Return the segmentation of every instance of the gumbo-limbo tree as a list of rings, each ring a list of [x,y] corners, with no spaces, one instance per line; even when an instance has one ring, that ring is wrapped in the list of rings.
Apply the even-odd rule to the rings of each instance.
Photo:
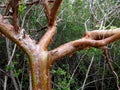
[[[18,9],[20,4],[21,6],[22,0],[9,0],[9,2],[4,6],[5,10],[4,14],[1,14],[0,17],[0,32],[3,37],[9,39],[18,45],[27,55],[29,60],[30,70],[32,81],[32,90],[50,90],[52,89],[51,80],[51,76],[50,71],[55,62],[59,60],[63,57],[69,55],[70,55],[79,50],[83,50],[92,47],[98,48],[103,50],[108,61],[109,66],[116,78],[116,85],[119,89],[118,78],[118,77],[113,68],[109,60],[108,53],[107,55],[106,45],[107,45],[119,39],[120,39],[120,28],[115,29],[111,30],[101,30],[87,31],[82,38],[81,38],[77,40],[71,41],[51,50],[48,50],[49,45],[52,44],[53,39],[55,35],[57,32],[57,25],[59,21],[58,19],[57,21],[57,14],[59,10],[63,0],[34,0],[31,2],[26,2],[25,4],[26,6],[29,5],[37,4],[42,5],[45,15],[47,22],[47,26],[43,28],[46,28],[46,31],[44,35],[37,41],[34,40],[30,35],[26,33],[25,29],[20,25],[19,16],[20,12],[19,14]],[[7,21],[10,19],[10,22]]]

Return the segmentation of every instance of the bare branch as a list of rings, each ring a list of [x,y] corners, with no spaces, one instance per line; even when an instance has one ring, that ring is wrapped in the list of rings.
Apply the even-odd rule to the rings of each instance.
[[[83,38],[78,40],[72,41],[58,47],[59,48],[55,48],[55,49],[50,51],[50,55],[51,55],[53,60],[52,63],[53,63],[60,58],[65,56],[68,55],[69,55],[78,50],[87,49],[85,48],[94,47],[100,48],[99,47],[105,46],[110,43],[116,41],[114,40],[120,39],[120,28],[112,30],[103,30],[97,31],[99,30],[91,31],[87,33],[86,34]]]
[[[42,0],[43,8],[44,6],[44,11],[46,15],[48,23],[48,26],[53,26],[55,23],[56,18],[57,14],[58,11],[63,0]],[[51,3],[53,5],[51,8]]]
[[[48,22],[48,27],[47,31],[44,36],[40,39],[39,43],[38,43],[41,49],[43,50],[47,50],[49,45],[53,38],[56,33],[56,25],[55,21],[57,13],[61,4],[62,0],[55,0],[53,3],[52,1],[53,5],[52,10],[49,6],[49,2],[50,4],[51,2],[47,0],[42,0],[43,5],[44,9]]]
[[[49,49],[48,48],[48,47],[52,41],[53,38],[56,33],[56,27],[54,26],[52,27],[48,27],[47,31],[44,35],[40,40],[38,43],[38,44],[40,47],[40,49],[45,50]]]
[[[8,15],[9,11],[10,13],[10,7],[12,9],[11,14],[13,18],[12,17],[12,22],[15,30],[18,31],[20,30],[19,25],[19,18],[18,11],[19,1],[21,0],[9,0],[9,4],[8,2],[5,13],[5,16]]]
[[[34,41],[35,40],[33,40],[28,36],[30,35],[25,34],[23,29],[19,31],[21,32],[17,33],[14,31],[14,27],[13,26],[9,24],[4,22],[4,21],[0,19],[0,32],[5,36],[13,41],[24,50],[27,54],[31,52],[31,49],[33,51],[36,47],[36,45]]]
[[[81,90],[84,90],[86,81],[87,81],[88,75],[89,73],[94,60],[94,56],[92,56],[92,58],[88,68],[86,74],[83,84]]]
[[[119,80],[118,76],[113,67],[110,61],[110,60],[107,49],[103,47],[102,49],[107,61],[109,67],[111,71],[115,77],[116,85],[118,90],[120,90],[119,84]]]
[[[57,13],[63,0],[55,0],[54,3],[54,4],[51,10],[50,17],[49,25],[52,26],[55,24],[56,16],[57,18]]]
[[[48,5],[48,0],[41,0],[43,5],[44,11],[48,22],[49,22],[50,16],[50,9]]]

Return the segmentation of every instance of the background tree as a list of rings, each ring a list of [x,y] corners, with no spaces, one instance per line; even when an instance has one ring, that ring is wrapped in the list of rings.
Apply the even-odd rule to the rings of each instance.
[[[6,36],[14,42],[19,46],[28,54],[30,66],[29,67],[28,62],[26,56],[19,48],[16,48],[16,45],[7,39],[6,38],[6,43],[7,53],[8,54],[1,52],[1,58],[3,59],[1,65],[1,73],[2,71],[1,77],[5,77],[2,75],[6,75],[5,78],[0,80],[3,82],[1,88],[4,87],[4,90],[7,88],[14,89],[18,90],[27,89],[26,85],[31,87],[31,78],[27,79],[32,75],[33,85],[33,89],[40,88],[44,90],[48,90],[51,88],[49,87],[50,83],[47,77],[49,73],[49,70],[45,68],[45,64],[44,63],[54,62],[59,59],[58,63],[55,64],[51,72],[53,74],[52,81],[53,89],[60,90],[74,90],[88,88],[88,89],[93,88],[97,89],[101,88],[102,90],[108,88],[112,89],[116,88],[116,84],[109,82],[115,79],[114,77],[109,69],[105,69],[107,68],[102,51],[95,48],[91,48],[90,50],[86,51],[79,51],[76,53],[74,53],[76,50],[87,49],[92,46],[93,47],[101,48],[101,46],[103,47],[119,38],[119,29],[114,29],[119,27],[119,1],[108,0],[104,1],[100,0],[91,0],[85,1],[79,0],[73,1],[65,0],[58,15],[56,20],[56,10],[57,12],[61,0],[57,1],[49,1],[45,0],[41,1],[34,1],[32,2],[21,0],[18,5],[19,5],[18,10],[19,16],[17,19],[15,14],[8,15],[3,17],[1,15],[0,26],[0,31],[4,37]],[[115,47],[109,50],[112,53],[109,53],[111,58],[114,56],[113,60],[119,60],[118,46],[119,42],[116,44],[117,50],[113,51]],[[8,9],[3,9],[6,5],[7,0],[5,1],[1,1],[0,11],[2,15],[4,15],[4,11]],[[13,24],[14,20],[12,19],[18,20],[19,19],[20,30],[15,31],[15,25]],[[92,31],[88,32],[88,30],[97,29],[110,29],[110,28],[115,30],[103,31]],[[114,61],[113,64],[116,70],[119,74],[119,64]],[[5,42],[3,38],[1,38],[1,49],[6,52],[5,49],[3,49]],[[54,39],[54,41],[52,40],[55,33],[56,23],[58,28],[58,33]],[[40,87],[37,86],[41,83],[38,83],[35,81],[40,79],[42,83]],[[12,26],[7,22],[6,17],[11,22]],[[53,41],[53,44],[47,47],[51,40]],[[29,69],[33,72],[28,76]],[[40,63],[39,64],[35,58],[40,59]],[[38,78],[44,74],[44,79]],[[60,58],[67,55],[71,57],[67,57],[60,59]],[[107,83],[106,81],[106,76],[109,80]],[[67,42],[72,40],[76,40],[68,43]],[[25,29],[25,33],[21,31]],[[82,36],[85,33],[87,34],[83,37]],[[66,43],[59,47],[62,43]],[[31,35],[31,40],[28,34]],[[39,72],[39,69],[44,70]],[[109,44],[108,48],[112,46]],[[36,74],[40,72],[39,76]],[[51,8],[53,10],[47,10]],[[38,52],[38,48],[42,48],[39,50]],[[29,79],[29,85],[27,84]],[[117,79],[116,81],[117,85],[118,83]],[[47,80],[49,84],[46,84]],[[10,78],[7,79],[8,75]],[[39,37],[41,39],[39,42]],[[34,42],[35,39],[37,43]],[[8,61],[6,60],[8,56]],[[94,63],[92,62],[94,58]],[[8,63],[6,66],[6,61]],[[55,47],[59,48],[54,49]],[[12,79],[12,83],[10,83]],[[78,38],[82,37],[81,39]],[[89,69],[88,67],[89,64]]]

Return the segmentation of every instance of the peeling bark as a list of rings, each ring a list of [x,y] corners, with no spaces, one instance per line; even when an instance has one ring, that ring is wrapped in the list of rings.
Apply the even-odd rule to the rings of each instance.
[[[119,39],[120,39],[120,28],[116,28],[118,29],[110,30],[100,30],[90,31],[86,33],[84,37],[78,40],[72,41],[58,47],[50,51],[50,53],[52,57],[53,60],[52,63],[59,59],[59,58],[63,57],[67,55],[69,55],[78,50],[82,50],[90,47],[95,47],[99,48],[107,45],[108,44],[113,42]]]
[[[38,45],[39,45],[41,49],[46,50],[48,49],[48,47],[52,41],[54,36],[56,33],[56,26],[51,26],[53,27],[48,27],[47,31],[44,35],[40,40],[38,43]],[[47,38],[46,39],[46,37],[47,37]]]

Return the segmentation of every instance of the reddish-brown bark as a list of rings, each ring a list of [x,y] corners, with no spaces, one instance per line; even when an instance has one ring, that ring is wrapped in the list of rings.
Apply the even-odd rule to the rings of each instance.
[[[48,47],[52,41],[53,38],[56,33],[56,26],[51,26],[53,27],[48,27],[47,31],[44,35],[40,40],[38,43],[38,45],[42,46],[41,47],[41,49],[46,50],[48,49]],[[47,38],[46,39],[46,37],[47,37]]]
[[[14,26],[9,24],[5,23],[3,19],[0,16],[0,32],[5,36],[14,42],[19,46],[20,46],[23,51],[28,55],[30,67],[31,67],[30,69],[32,77],[32,84],[33,90],[51,90],[51,82],[50,77],[51,79],[50,72],[51,67],[54,63],[54,62],[63,57],[67,55],[69,55],[75,52],[75,51],[85,49],[91,47],[95,47],[99,48],[107,45],[108,44],[113,42],[120,38],[120,28],[112,30],[97,30],[86,32],[85,36],[82,38],[78,40],[72,41],[62,45],[52,50],[48,51],[48,47],[53,39],[53,38],[56,33],[56,19],[57,13],[61,4],[62,0],[55,0],[53,6],[51,10],[48,5],[48,0],[42,0],[42,1],[48,22],[48,25],[46,33],[43,36],[39,41],[38,43],[37,43],[26,34],[24,33],[22,29],[18,32],[16,32]]]
[[[86,33],[84,37],[78,40],[72,41],[62,45],[57,48],[54,49],[50,51],[50,53],[53,59],[53,63],[54,62],[60,58],[64,56],[69,55],[74,52],[78,50],[86,49],[87,48],[91,47],[95,47],[99,48],[105,46],[110,43],[119,39],[120,39],[120,28],[116,28],[118,29],[110,30],[100,30],[90,31]]]

